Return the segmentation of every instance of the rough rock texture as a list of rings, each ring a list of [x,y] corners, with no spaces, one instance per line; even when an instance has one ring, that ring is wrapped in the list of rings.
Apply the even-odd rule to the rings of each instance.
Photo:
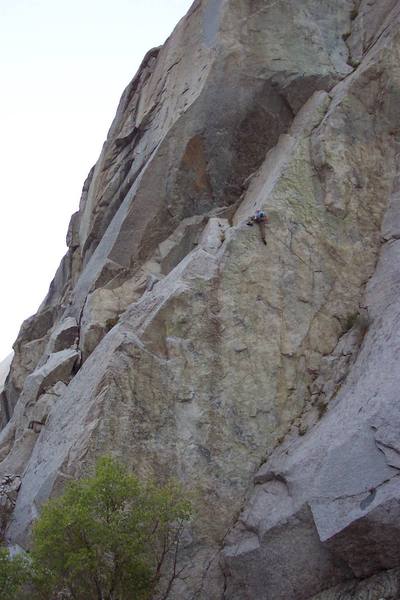
[[[0,536],[3,537],[5,529],[8,523],[10,515],[14,509],[18,493],[21,486],[21,478],[18,476],[11,476],[7,475],[0,480]]]
[[[0,362],[0,386],[1,392],[4,388],[4,384],[9,372],[11,363],[13,358],[13,353],[9,354],[4,360]]]
[[[13,360],[13,352],[0,363],[0,424],[3,428],[11,416],[7,410],[6,397],[3,393],[5,383],[9,373],[12,360]]]
[[[400,460],[397,357],[400,351],[399,338],[400,140],[400,2],[391,0],[197,0],[163,47],[151,50],[124,93],[100,157],[84,185],[79,212],[72,217],[67,237],[68,251],[37,314],[24,323],[14,347],[15,354],[3,395],[11,418],[0,434],[0,474],[21,477],[21,486],[6,532],[10,543],[28,547],[30,526],[44,500],[60,491],[66,480],[84,473],[101,453],[112,452],[143,476],[178,477],[194,494],[197,515],[186,538],[182,559],[186,575],[173,589],[174,599],[231,600],[396,598],[400,560]],[[245,223],[258,207],[268,210],[267,247],[261,241],[258,229]]]
[[[312,600],[395,600],[399,598],[400,592],[400,573],[398,569],[388,570],[361,581],[354,581],[336,586],[313,597]]]

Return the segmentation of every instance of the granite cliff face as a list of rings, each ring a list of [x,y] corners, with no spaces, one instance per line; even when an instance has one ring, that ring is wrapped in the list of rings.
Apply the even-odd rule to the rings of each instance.
[[[400,421],[398,356],[400,351],[400,169],[400,1],[394,0],[197,0],[162,48],[151,49],[125,92],[98,161],[85,181],[79,211],[72,217],[67,237],[68,251],[37,314],[24,322],[14,346],[15,353],[2,395],[0,450],[0,522],[8,543],[29,546],[29,529],[44,500],[60,491],[66,480],[82,475],[102,453],[114,453],[142,476],[177,477],[195,494],[196,517],[184,545],[185,577],[174,588],[174,599],[231,600],[320,600],[397,598],[400,594]],[[270,216],[265,247],[256,228],[246,226],[247,219],[260,207]]]

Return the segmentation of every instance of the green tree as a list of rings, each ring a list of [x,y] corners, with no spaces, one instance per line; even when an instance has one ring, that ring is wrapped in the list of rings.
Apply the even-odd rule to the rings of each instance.
[[[3,548],[0,548],[0,599],[9,600],[19,600],[22,596],[24,583],[25,584],[30,578],[31,573],[29,560],[22,554],[11,557],[7,549]]]
[[[98,462],[94,476],[70,483],[62,496],[51,500],[47,503],[33,529],[32,561],[36,574],[35,588],[39,598],[63,597],[78,600],[146,600],[153,597],[156,592],[158,598],[166,599],[175,581],[182,572],[177,568],[180,541],[185,523],[190,518],[191,508],[178,486],[171,484],[160,487],[151,483],[143,484],[122,465],[107,456]]]

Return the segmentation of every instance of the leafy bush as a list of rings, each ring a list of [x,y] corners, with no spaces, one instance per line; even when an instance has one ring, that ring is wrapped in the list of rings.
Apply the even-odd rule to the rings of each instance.
[[[35,572],[34,587],[38,598],[71,598],[75,600],[146,600],[153,597],[157,589],[159,598],[166,599],[176,579],[180,574],[177,565],[179,545],[185,522],[190,518],[190,504],[177,486],[171,484],[161,487],[151,484],[143,484],[123,466],[110,458],[102,458],[97,464],[95,476],[69,483],[63,495],[47,503],[33,529],[32,563]],[[164,586],[160,591],[160,580]]]
[[[19,554],[13,557],[10,556],[8,550],[4,548],[0,548],[0,598],[6,600],[20,600],[24,584],[29,580],[31,573],[29,560],[22,554]]]

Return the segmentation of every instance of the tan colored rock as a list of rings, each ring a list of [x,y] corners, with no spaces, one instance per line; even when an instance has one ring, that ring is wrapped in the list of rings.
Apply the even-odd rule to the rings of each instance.
[[[392,117],[400,82],[395,65],[399,51],[399,42],[393,25],[391,41],[372,50],[355,74],[331,93],[333,100],[325,118],[313,134],[311,147],[318,175],[322,182],[320,199],[328,214],[333,212],[323,199],[335,179],[346,214],[333,216],[344,221],[335,231],[341,246],[324,242],[327,255],[340,261],[332,271],[325,260],[323,273],[335,272],[334,292],[320,311],[317,330],[310,328],[310,341],[314,356],[312,392],[327,396],[311,417],[310,405],[282,446],[277,449],[256,476],[254,492],[241,515],[234,533],[228,538],[226,552],[227,598],[308,598],[318,591],[353,577],[368,577],[379,571],[397,566],[398,495],[396,443],[392,428],[381,427],[385,421],[397,422],[397,409],[393,394],[393,379],[387,372],[393,353],[391,337],[394,333],[393,319],[397,319],[397,304],[395,300],[397,249],[392,245],[384,248],[372,280],[367,273],[373,273],[380,230],[371,225],[382,221],[383,212],[389,204],[388,217],[383,220],[383,238],[396,241],[398,219],[398,166],[392,129]],[[351,329],[335,348],[331,348],[335,336],[326,319],[331,315],[344,327],[338,302],[342,293]],[[369,279],[367,296],[359,301],[352,316],[347,295],[354,286],[362,290]],[[375,597],[373,581],[364,588],[367,597]],[[352,175],[357,184],[353,191],[346,191]],[[341,280],[340,271],[351,265],[345,280]],[[383,90],[392,90],[393,96],[385,95],[385,101],[380,103]],[[351,247],[345,245],[346,219]],[[315,352],[325,354],[316,368]],[[372,121],[370,108],[378,103],[380,112],[374,112]],[[342,598],[340,586],[332,598]],[[345,122],[352,123],[353,136]],[[357,247],[364,249],[358,256]],[[371,398],[379,398],[378,405]]]
[[[0,435],[0,473],[20,474],[23,481],[7,532],[10,542],[27,546],[30,526],[47,497],[60,492],[66,480],[86,472],[100,454],[113,452],[143,477],[178,478],[194,496],[196,515],[182,553],[186,576],[174,586],[173,599],[304,600],[353,578],[397,566],[397,542],[388,545],[385,528],[397,539],[398,493],[395,476],[398,466],[396,428],[378,419],[380,410],[397,424],[392,392],[398,384],[395,366],[385,396],[375,410],[367,391],[385,383],[377,375],[380,354],[389,363],[396,349],[383,342],[396,329],[398,215],[395,200],[398,192],[399,42],[390,1],[379,12],[379,23],[367,18],[368,3],[360,2],[364,31],[373,44],[354,71],[349,50],[358,44],[353,0],[291,1],[197,1],[162,48],[151,50],[123,96],[99,160],[84,185],[79,213],[73,217],[68,234],[69,249],[38,315],[25,324],[15,346],[16,353],[6,393],[19,397],[12,418]],[[266,246],[261,242],[258,228],[245,224],[258,207],[269,215]],[[363,531],[378,542],[372,553],[362,548]],[[380,486],[382,497],[375,499],[371,490]],[[366,432],[370,417],[376,432]],[[382,238],[388,250],[380,254]]]
[[[58,324],[51,334],[47,350],[48,353],[59,352],[70,348],[76,346],[78,341],[79,333],[78,325],[75,319],[71,317],[69,317]]]
[[[28,319],[22,325],[17,340],[14,345],[14,355],[11,373],[12,383],[16,390],[21,391],[26,376],[34,370],[40,361],[44,352],[48,337],[54,324],[55,313],[54,309],[49,308]]]

